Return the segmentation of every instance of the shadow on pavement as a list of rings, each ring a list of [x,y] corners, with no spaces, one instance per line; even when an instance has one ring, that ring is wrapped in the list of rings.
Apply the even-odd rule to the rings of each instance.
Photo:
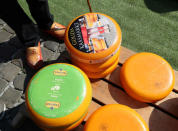
[[[23,48],[23,45],[18,41],[17,37],[14,37],[12,38],[8,41],[1,43],[0,44],[0,63],[4,62],[8,62],[9,61],[13,59],[11,58],[14,53],[19,49],[17,48]]]
[[[21,120],[20,121],[22,122],[17,125],[19,126],[15,128],[12,126],[12,122],[14,118],[17,114],[19,111],[21,107],[24,103],[22,104],[17,106],[13,108],[8,110],[5,112],[6,116],[1,122],[0,120],[0,131],[42,131],[37,125],[33,123],[33,121],[28,118],[24,116],[25,117]]]

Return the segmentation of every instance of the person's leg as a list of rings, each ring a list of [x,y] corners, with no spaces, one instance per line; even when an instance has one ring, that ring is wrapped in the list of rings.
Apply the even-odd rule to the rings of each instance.
[[[48,0],[26,0],[29,6],[29,7],[31,14],[37,23],[39,28],[45,32],[59,39],[63,39],[65,32],[65,26],[62,25],[56,22],[54,22],[53,16],[50,12],[48,2]]]
[[[31,14],[37,23],[39,28],[42,29],[44,29],[49,30],[54,21],[53,16],[50,12],[48,2],[48,0],[26,0],[29,6],[29,7]]]
[[[23,10],[18,3],[17,0],[2,0],[0,4],[0,18],[2,18],[16,33],[18,37],[21,41],[27,48],[26,49],[26,56],[27,62],[30,66],[34,68],[39,68],[37,67],[41,66],[42,60],[40,44],[40,38],[36,29],[33,23],[24,12]]]
[[[33,23],[24,12],[23,10],[18,3],[17,0],[2,0],[0,4],[0,18],[2,18],[16,33],[18,37],[24,45],[28,47],[32,46],[36,46],[34,45],[39,43],[37,42],[41,39],[40,38],[38,34],[37,29],[35,28]]]

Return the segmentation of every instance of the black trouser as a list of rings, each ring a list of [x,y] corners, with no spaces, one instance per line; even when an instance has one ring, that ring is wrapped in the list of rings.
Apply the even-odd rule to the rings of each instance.
[[[22,42],[27,47],[36,45],[40,39],[37,29],[34,26],[34,24],[30,18],[28,17],[20,6],[17,0],[1,0],[0,5],[0,18],[6,22],[16,33],[18,37]],[[44,29],[49,29],[51,26],[53,22],[53,17],[50,13],[49,11],[48,0],[26,0],[27,2],[32,16],[38,25],[39,28]]]

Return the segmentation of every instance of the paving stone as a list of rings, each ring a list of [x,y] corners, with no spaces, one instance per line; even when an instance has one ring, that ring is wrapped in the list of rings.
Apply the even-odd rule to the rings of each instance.
[[[26,82],[25,78],[26,80],[26,74],[19,74],[21,75],[17,75],[14,80],[13,84],[14,84],[15,89],[22,91],[24,91],[24,90],[27,85],[25,82]]]
[[[59,43],[58,43],[54,41],[45,41],[44,44],[45,47],[54,52],[56,52],[57,51],[59,47]]]
[[[25,60],[25,53],[24,49],[19,49],[17,52],[12,55],[12,59],[11,63],[13,63],[14,64],[22,69],[24,68]]]
[[[0,21],[0,25],[5,24],[5,23],[1,18]]]
[[[5,23],[1,18],[0,21],[0,30],[4,28],[3,27],[6,25]]]
[[[3,93],[4,89],[7,87],[8,83],[8,82],[0,78],[0,94]]]
[[[8,64],[6,63],[0,63],[0,71],[4,69],[3,68]]]
[[[3,29],[11,34],[15,34],[14,30],[10,27],[7,25],[3,27]]]
[[[1,78],[3,78],[8,81],[13,81],[13,80],[18,73],[20,72],[20,68],[17,66],[11,63],[7,63],[9,64],[5,64],[7,65],[3,67],[0,71]]]
[[[10,37],[11,35],[13,35],[8,32],[4,30],[1,30],[0,33],[0,43],[8,41]]]
[[[45,65],[47,65],[55,63],[59,63],[60,61],[59,62],[60,54],[61,53],[55,53],[53,57],[51,58],[50,59],[50,60],[45,62]]]
[[[20,100],[22,92],[14,89],[15,88],[9,87],[0,98],[1,100],[2,101],[6,104],[7,108],[11,108]]]
[[[21,98],[25,100],[25,93],[23,93],[21,97]]]
[[[55,55],[55,53],[47,49],[48,48],[41,47],[42,51],[43,59],[45,61],[49,61],[53,60],[53,59]]]
[[[3,122],[6,121],[8,122],[8,126],[11,126],[11,124],[17,113],[19,112],[21,105],[15,106],[14,104],[13,108],[9,108],[7,107],[6,112],[5,112],[5,116],[3,120]],[[9,130],[9,131],[16,131],[16,130]],[[6,131],[6,130],[5,131]],[[18,130],[17,131],[18,131]]]
[[[2,44],[0,44],[0,58],[7,61],[8,59],[8,61],[11,60],[11,56],[18,50],[13,46],[9,45],[10,44],[6,42]]]
[[[23,63],[21,59],[14,59],[10,62],[12,63],[22,69],[20,70],[23,70]]]
[[[67,51],[66,48],[65,44],[60,44],[58,50],[58,52],[63,53],[61,52]]]
[[[0,24],[0,30],[2,30],[4,26],[3,24]],[[1,131],[1,130],[0,129],[0,131]]]
[[[25,101],[26,100],[22,99],[22,94],[21,97],[19,101],[18,100],[18,105],[20,105],[24,103]]]
[[[22,99],[22,97],[20,97],[20,99],[13,105],[15,107],[22,105],[26,101],[24,99]],[[21,95],[22,96],[22,95]]]
[[[48,48],[42,47],[42,54],[45,62],[47,62],[49,64],[59,62],[68,62],[68,59],[70,59],[68,52],[65,50],[65,46],[61,46],[61,51],[60,52],[56,51],[58,52],[51,52],[53,51],[46,49]],[[62,53],[62,48],[64,50]]]
[[[58,59],[61,55],[61,53],[55,53],[53,59],[54,61],[58,60]]]
[[[0,120],[2,120],[3,119],[5,114],[6,106],[4,102],[0,100]]]

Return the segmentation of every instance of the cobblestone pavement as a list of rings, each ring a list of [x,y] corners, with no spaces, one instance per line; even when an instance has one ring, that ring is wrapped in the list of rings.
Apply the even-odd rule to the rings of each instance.
[[[25,52],[23,44],[20,42],[16,36],[14,31],[5,23],[0,19],[0,131],[36,131],[41,130],[29,119],[28,118],[23,121],[21,125],[15,128],[12,126],[12,122],[14,118],[19,110],[24,104],[25,94],[24,96],[26,86],[31,77],[33,76],[36,71],[33,70],[28,67],[25,62],[25,56],[24,52]],[[59,41],[55,39],[45,36],[45,34],[41,34],[42,52],[45,63],[45,65],[58,62],[69,62],[65,59],[68,58],[68,54],[65,47],[64,42]]]

